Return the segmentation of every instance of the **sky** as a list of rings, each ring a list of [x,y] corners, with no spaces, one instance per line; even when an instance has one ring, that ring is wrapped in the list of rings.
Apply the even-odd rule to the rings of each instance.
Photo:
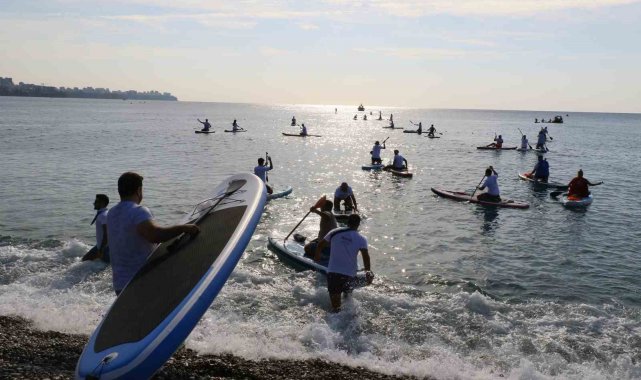
[[[114,90],[169,91],[183,101],[348,105],[448,108],[626,112],[641,112],[641,0],[405,0],[246,1],[188,0],[0,0],[0,76],[28,83],[70,87],[105,87]]]

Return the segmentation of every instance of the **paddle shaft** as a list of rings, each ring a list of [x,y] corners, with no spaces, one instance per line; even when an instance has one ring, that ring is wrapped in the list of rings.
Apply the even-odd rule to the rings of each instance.
[[[266,152],[265,165],[267,165],[268,159],[268,152]],[[266,171],[265,176],[266,182],[270,181],[269,180],[269,178],[267,173]]]
[[[474,194],[475,196],[476,191],[481,184],[485,178],[485,175],[484,175],[478,184],[475,188],[473,192],[470,197],[470,200],[467,202],[471,202],[473,198]]]
[[[284,239],[284,242],[288,241],[287,240],[300,225],[310,214],[312,212],[311,209],[291,231]]]
[[[523,132],[519,129],[521,128],[518,128],[518,129],[522,136],[524,136]],[[530,149],[533,149],[529,143],[528,141],[528,145]]]
[[[555,198],[564,193],[566,191],[564,190],[560,191],[554,191],[550,193],[550,197]],[[603,184],[603,181],[600,182],[593,185],[591,186],[597,186]],[[565,194],[567,194],[566,192]]]

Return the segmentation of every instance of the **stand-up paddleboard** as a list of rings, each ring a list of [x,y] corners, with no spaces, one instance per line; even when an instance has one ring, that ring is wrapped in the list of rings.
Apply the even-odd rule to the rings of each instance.
[[[440,136],[431,135],[428,134],[428,135],[425,136],[432,139],[441,138]]]
[[[267,194],[267,201],[279,198],[284,197],[292,193],[293,189],[291,186],[287,186],[284,190],[279,191],[275,191],[271,194]]]
[[[276,253],[277,257],[286,265],[298,271],[312,270],[327,275],[327,265],[324,263],[317,263],[312,258],[304,257],[304,247],[301,243],[294,241],[283,241],[270,237],[268,239],[268,245],[269,249]],[[367,286],[367,281],[365,276],[360,273],[357,277],[357,282],[356,287]]]
[[[518,177],[521,179],[529,182],[536,186],[544,187],[549,188],[554,188],[558,189],[563,190],[567,189],[569,187],[567,185],[555,182],[544,182],[535,179],[527,173],[518,173]]]
[[[247,132],[247,130],[243,130],[245,129],[241,130],[224,130],[224,132],[238,133],[243,132]]]
[[[384,169],[382,170],[388,171],[393,175],[400,177],[408,178],[412,178],[414,174],[406,170],[398,170],[390,168],[388,169]]]
[[[516,147],[505,147],[499,148],[483,146],[481,146],[476,148],[476,149],[481,150],[515,150],[518,148]]]
[[[490,202],[478,200],[478,196],[476,193],[472,198],[472,194],[467,193],[431,188],[431,191],[440,196],[454,200],[459,201],[467,201],[471,203],[479,204],[485,206],[501,207],[510,208],[516,208],[525,209],[529,207],[528,203],[518,201],[510,200],[502,200],[499,202]]]
[[[192,239],[182,236],[160,245],[152,253],[145,264],[121,292],[85,346],[76,368],[76,379],[145,379],[150,377],[164,364],[187,337],[211,304],[227,280],[243,253],[260,219],[266,199],[265,188],[261,180],[252,174],[238,174],[228,178],[214,190],[210,198],[196,205],[191,213],[183,219],[183,223],[194,222],[200,227],[200,233]]]
[[[348,210],[338,209],[340,210],[332,209],[332,213],[338,222],[342,223],[346,223],[350,215],[354,214],[359,215],[362,217],[358,210],[354,210],[352,209]]]
[[[395,127],[385,126],[381,128],[390,129],[405,129],[402,127]]]
[[[215,133],[215,131],[208,131],[196,130],[195,133],[198,134],[206,134]]]
[[[362,165],[362,170],[382,170],[382,168],[386,165],[380,164],[364,164],[366,165]]]
[[[323,137],[320,135],[309,134],[305,135],[297,134],[293,134],[282,132],[283,137],[284,136],[297,137]]]
[[[422,132],[424,131],[419,132],[416,130],[404,130],[403,133],[414,133],[419,134],[419,135],[423,133],[428,133],[426,132]]]
[[[593,203],[593,197],[591,194],[587,197],[581,198],[577,197],[564,195],[561,200],[562,205],[568,208],[575,208],[586,207]]]

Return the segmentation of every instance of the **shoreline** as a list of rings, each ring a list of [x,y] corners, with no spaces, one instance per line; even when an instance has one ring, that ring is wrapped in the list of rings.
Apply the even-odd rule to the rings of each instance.
[[[361,378],[386,380],[397,379],[415,379],[415,377],[386,375],[360,367],[351,367],[319,359],[311,360],[296,360],[266,359],[258,361],[247,360],[231,354],[215,355],[200,355],[190,349],[182,348],[176,352],[158,372],[154,375],[153,379],[209,379],[232,378],[255,379],[300,379]],[[0,378],[23,379],[73,379],[76,363],[88,339],[85,335],[36,330],[30,321],[16,316],[0,316]]]

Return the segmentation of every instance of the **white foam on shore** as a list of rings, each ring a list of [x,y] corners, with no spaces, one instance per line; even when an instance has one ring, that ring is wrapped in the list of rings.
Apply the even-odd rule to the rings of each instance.
[[[271,358],[301,360],[318,358],[351,366],[360,366],[385,373],[433,377],[439,379],[641,379],[641,367],[638,360],[641,350],[641,312],[618,305],[588,305],[533,301],[523,304],[510,304],[493,300],[479,293],[458,292],[453,294],[423,293],[381,278],[373,286],[357,290],[339,314],[328,314],[329,302],[323,278],[311,272],[294,273],[288,270],[275,274],[272,268],[240,263],[225,287],[188,339],[187,346],[201,353],[229,353],[249,359]],[[72,333],[90,334],[114,299],[111,284],[111,272],[103,263],[80,262],[80,257],[91,247],[72,240],[60,248],[0,247],[1,278],[0,293],[0,315],[19,315],[34,321],[37,328]]]

